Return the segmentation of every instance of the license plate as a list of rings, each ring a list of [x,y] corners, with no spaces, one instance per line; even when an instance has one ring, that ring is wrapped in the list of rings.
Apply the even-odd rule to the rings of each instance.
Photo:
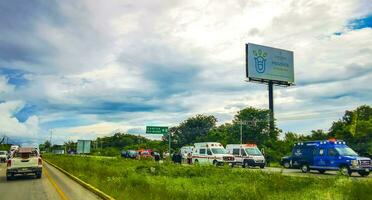
[[[366,172],[369,172],[369,169],[365,169]]]
[[[28,169],[26,168],[22,168],[21,171],[28,171]]]

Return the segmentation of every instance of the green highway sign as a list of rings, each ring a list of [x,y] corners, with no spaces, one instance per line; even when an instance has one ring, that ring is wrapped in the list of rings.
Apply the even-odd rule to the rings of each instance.
[[[167,134],[168,132],[168,127],[160,126],[146,126],[146,133],[149,134]]]

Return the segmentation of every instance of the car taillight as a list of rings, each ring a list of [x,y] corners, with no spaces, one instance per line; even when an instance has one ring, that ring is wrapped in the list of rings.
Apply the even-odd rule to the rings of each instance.
[[[11,167],[11,160],[8,160],[7,163],[7,167]]]
[[[38,165],[42,165],[42,159],[40,158],[38,158]]]

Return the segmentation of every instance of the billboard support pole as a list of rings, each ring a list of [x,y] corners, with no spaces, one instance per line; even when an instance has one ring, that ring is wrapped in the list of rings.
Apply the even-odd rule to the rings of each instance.
[[[274,131],[274,107],[273,90],[273,82],[271,81],[268,82],[269,99],[269,103],[270,117],[270,130],[273,131]]]

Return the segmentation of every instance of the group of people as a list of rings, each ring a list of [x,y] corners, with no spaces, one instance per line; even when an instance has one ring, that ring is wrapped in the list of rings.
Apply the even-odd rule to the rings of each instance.
[[[178,153],[174,153],[172,156],[172,161],[177,164],[182,164],[182,160],[184,159],[183,156],[181,152],[176,152]],[[188,153],[186,156],[186,160],[187,164],[192,164],[192,157],[191,153]]]

